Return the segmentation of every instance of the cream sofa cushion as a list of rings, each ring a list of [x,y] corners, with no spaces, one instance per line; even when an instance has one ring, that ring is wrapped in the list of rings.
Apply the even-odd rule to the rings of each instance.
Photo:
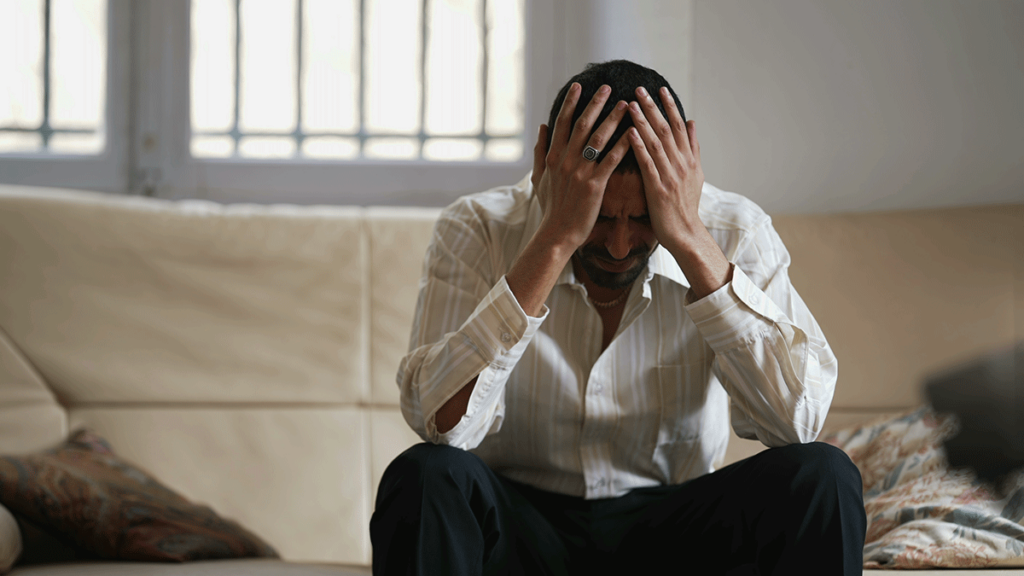
[[[356,402],[368,399],[364,291],[366,261],[358,208],[220,205],[199,201],[172,202],[107,195],[13,188],[4,200],[0,220],[0,283],[5,289],[0,302],[0,324],[64,402]]]
[[[1017,326],[1024,311],[1024,290],[1018,290],[1024,267],[1024,205],[880,213],[775,217],[773,223],[792,255],[791,280],[818,321],[839,361],[839,376],[832,412],[847,410],[890,410],[922,404],[921,383],[932,372],[1008,345],[1024,336]]]
[[[27,453],[50,447],[62,441],[67,433],[65,412],[38,373],[0,327],[0,454],[16,454]]]

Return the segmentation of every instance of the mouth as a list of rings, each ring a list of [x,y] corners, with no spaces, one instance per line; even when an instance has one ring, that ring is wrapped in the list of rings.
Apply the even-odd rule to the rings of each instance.
[[[612,273],[623,273],[629,271],[636,260],[636,256],[632,257],[628,257],[622,260],[609,260],[599,257],[594,257],[600,267],[605,270]]]

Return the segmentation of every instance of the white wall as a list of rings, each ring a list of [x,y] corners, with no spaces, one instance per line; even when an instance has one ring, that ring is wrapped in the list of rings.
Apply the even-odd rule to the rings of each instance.
[[[747,1],[743,0],[696,0],[695,4],[691,118],[696,119],[706,179],[722,188],[743,193],[774,213],[895,209],[1024,202],[1024,2],[981,0],[818,1],[800,0]]]
[[[706,179],[717,186],[747,195],[772,213],[859,211],[1024,202],[1024,0],[942,0],[855,1],[843,0],[706,0],[664,1],[564,0],[562,20],[555,27],[564,30],[564,79],[591,62],[625,57],[658,69],[679,92],[689,117],[696,120]]]

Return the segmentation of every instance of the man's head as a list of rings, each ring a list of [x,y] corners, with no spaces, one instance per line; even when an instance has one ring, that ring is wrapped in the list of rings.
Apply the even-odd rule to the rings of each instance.
[[[641,172],[634,153],[631,148],[618,165],[608,182],[600,213],[588,239],[576,252],[573,257],[594,284],[607,289],[620,289],[630,286],[644,269],[657,243],[648,213]],[[589,65],[565,84],[556,96],[547,125],[553,127],[569,88],[573,82],[578,82],[582,89],[572,120],[573,127],[597,90],[606,83],[612,90],[598,118],[592,125],[591,134],[606,119],[618,101],[636,101],[636,88],[643,86],[653,96],[662,115],[668,117],[657,95],[661,87],[667,86],[685,123],[685,117],[680,100],[664,78],[653,70],[625,60],[618,60]],[[611,148],[633,123],[628,113],[622,120],[596,161],[600,162]],[[549,149],[552,130],[548,130],[547,148]]]
[[[653,96],[662,115],[667,117],[661,100],[656,96],[662,86],[668,87],[678,110],[685,124],[686,117],[681,103],[677,95],[665,79],[656,71],[626,60],[616,60],[606,62],[588,64],[584,70],[573,77],[562,87],[553,102],[547,125],[553,128],[562,104],[573,82],[578,82],[582,88],[576,108],[573,114],[571,127],[575,124],[594,95],[601,86],[606,84],[611,88],[611,92],[598,118],[592,125],[591,133],[599,127],[620,100],[628,103],[637,99],[635,91],[637,87],[643,87]],[[611,148],[633,123],[628,113],[622,120],[596,161],[600,162]],[[632,150],[629,150],[617,167],[616,172],[640,174],[639,166]],[[553,130],[548,130],[546,149],[550,149],[550,141]]]

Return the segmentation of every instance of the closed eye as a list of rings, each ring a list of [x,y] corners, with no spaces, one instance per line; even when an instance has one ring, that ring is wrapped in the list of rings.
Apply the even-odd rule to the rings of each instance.
[[[649,225],[651,221],[649,215],[630,217],[630,220],[645,225]]]

